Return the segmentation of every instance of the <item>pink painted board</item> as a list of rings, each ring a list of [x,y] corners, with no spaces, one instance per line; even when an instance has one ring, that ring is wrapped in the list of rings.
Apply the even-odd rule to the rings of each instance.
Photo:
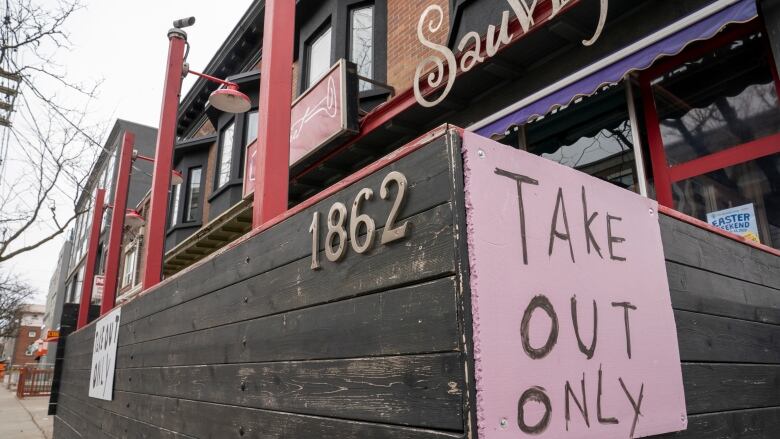
[[[463,146],[472,302],[479,439],[521,438],[525,437],[586,439],[631,438],[647,436],[686,429],[687,421],[678,346],[662,247],[656,202],[543,158],[502,145],[472,133],[465,133]],[[521,188],[525,234],[523,239],[518,180]],[[577,331],[572,317],[576,299]],[[597,316],[594,346],[594,300]],[[553,321],[557,322],[557,335],[553,335]],[[587,213],[583,204],[584,190]]]

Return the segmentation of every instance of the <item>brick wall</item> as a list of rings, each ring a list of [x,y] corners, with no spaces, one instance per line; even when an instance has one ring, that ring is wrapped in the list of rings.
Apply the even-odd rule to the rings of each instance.
[[[27,363],[33,363],[35,359],[35,354],[29,356],[25,354],[27,348],[41,336],[41,330],[39,327],[31,326],[20,326],[18,334],[15,344],[12,360],[13,365],[23,365]],[[29,336],[34,332],[35,336]]]
[[[445,15],[444,22],[438,32],[427,36],[430,41],[440,44],[446,44],[449,30],[449,0],[387,0],[388,15],[387,68],[387,82],[399,92],[411,88],[415,70],[419,62],[434,52],[423,46],[419,41],[417,35],[417,24],[422,13],[429,5],[436,4],[443,8]]]

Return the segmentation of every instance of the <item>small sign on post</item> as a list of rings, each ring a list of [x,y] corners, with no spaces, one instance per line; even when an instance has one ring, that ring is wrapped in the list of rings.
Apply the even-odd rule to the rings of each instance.
[[[464,134],[465,181],[472,302],[479,438],[486,439],[525,438],[629,439],[686,429],[687,419],[675,325],[665,267],[656,202],[538,156],[509,148],[471,133]]]
[[[119,330],[121,319],[121,307],[117,307],[96,322],[89,385],[89,397],[111,401],[113,397],[113,387],[116,364],[116,356]]]
[[[94,278],[93,288],[92,299],[91,298],[92,303],[100,303],[102,299],[104,290],[105,280],[105,275],[95,275]]]

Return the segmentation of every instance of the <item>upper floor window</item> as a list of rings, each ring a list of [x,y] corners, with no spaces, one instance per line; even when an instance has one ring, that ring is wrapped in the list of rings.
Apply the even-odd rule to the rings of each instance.
[[[258,131],[258,110],[254,110],[247,113],[246,120],[245,128],[246,136],[246,145],[249,145],[257,139]]]
[[[201,174],[201,167],[190,168],[188,179],[186,204],[185,211],[185,221],[190,222],[196,221],[200,215]]]
[[[178,219],[180,194],[180,183],[172,187],[171,207],[170,226],[174,226],[178,223]]]
[[[307,88],[313,85],[316,80],[326,73],[331,66],[331,42],[332,28],[328,25],[324,30],[307,44],[306,53],[306,64],[307,68],[306,81]]]
[[[374,50],[374,5],[369,5],[352,9],[350,13],[349,59],[356,64],[358,75],[368,78],[373,78]],[[371,88],[371,84],[364,81],[359,81],[359,90],[363,91]]]
[[[124,287],[135,284],[136,276],[137,254],[137,246],[133,246],[132,248],[125,253],[123,274],[121,287]]]
[[[220,143],[218,167],[217,172],[217,188],[224,186],[230,179],[233,157],[233,152],[235,128],[235,122],[230,122],[227,127],[223,130]]]

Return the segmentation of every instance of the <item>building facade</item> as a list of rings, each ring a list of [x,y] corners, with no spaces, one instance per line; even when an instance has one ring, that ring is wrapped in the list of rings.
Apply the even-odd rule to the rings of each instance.
[[[9,366],[23,366],[27,364],[36,363],[39,356],[37,348],[36,341],[43,336],[44,313],[45,309],[43,305],[27,305],[19,312],[19,318],[20,322],[16,337],[12,342],[12,347],[6,344],[6,350],[10,351],[9,359],[10,359]]]

